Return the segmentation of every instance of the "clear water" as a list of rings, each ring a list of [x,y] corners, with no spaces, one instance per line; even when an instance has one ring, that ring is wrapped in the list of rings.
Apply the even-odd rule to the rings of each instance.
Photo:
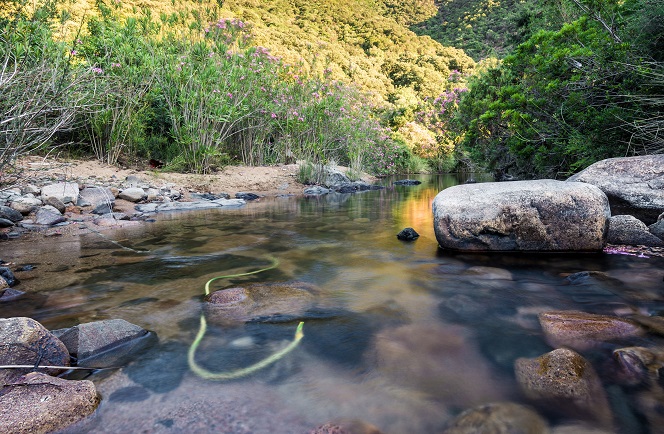
[[[376,425],[383,433],[437,433],[459,411],[488,402],[503,401],[526,402],[514,381],[513,364],[518,357],[536,357],[551,350],[542,337],[536,314],[550,309],[573,309],[596,313],[619,314],[636,311],[651,315],[664,311],[663,259],[601,254],[464,254],[439,251],[433,232],[431,201],[439,191],[460,181],[453,176],[421,176],[421,186],[395,187],[386,179],[387,190],[312,198],[265,198],[242,209],[171,214],[143,227],[106,232],[106,236],[134,250],[124,250],[95,234],[24,243],[19,240],[3,244],[1,258],[20,264],[36,264],[36,270],[17,274],[29,296],[20,301],[0,305],[0,317],[31,316],[51,330],[102,319],[121,318],[155,332],[160,342],[120,370],[100,371],[87,377],[95,382],[104,400],[95,415],[69,432],[164,432],[303,433],[328,421],[355,419]],[[301,281],[315,286],[315,299],[296,315],[263,318],[241,325],[211,325],[196,356],[201,365],[216,372],[242,368],[283,347],[292,338],[298,321],[304,321],[304,338],[298,347],[279,362],[246,378],[224,382],[200,379],[189,370],[186,353],[198,330],[205,282],[216,276],[254,270],[269,264],[269,255],[278,259],[278,268],[250,276],[214,282],[213,290],[257,282]],[[586,354],[605,381],[619,432],[652,432],[637,398],[641,392],[613,385],[609,346]],[[564,277],[580,271],[600,271],[606,275],[569,286]],[[404,227],[413,227],[421,236],[413,243],[399,241],[395,235]],[[539,408],[552,426],[571,422],[563,415]],[[658,337],[648,335],[639,345],[659,345]]]

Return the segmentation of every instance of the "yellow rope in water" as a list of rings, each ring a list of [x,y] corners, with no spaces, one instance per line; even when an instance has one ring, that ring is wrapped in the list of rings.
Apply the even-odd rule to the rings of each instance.
[[[199,330],[195,339],[190,346],[188,353],[188,363],[190,368],[194,373],[202,378],[212,380],[228,380],[240,378],[249,375],[262,369],[279,360],[296,348],[304,336],[303,329],[304,322],[300,322],[297,327],[293,340],[287,346],[264,359],[248,367],[226,372],[212,372],[198,365],[195,359],[195,354],[197,349],[206,333],[207,327],[207,323],[203,314],[201,314]],[[210,279],[205,285],[205,294],[207,297],[210,293],[210,285],[213,281],[221,279],[245,276],[260,273],[277,267],[278,265],[276,258],[270,257],[272,264],[268,267],[250,272],[220,276]]]

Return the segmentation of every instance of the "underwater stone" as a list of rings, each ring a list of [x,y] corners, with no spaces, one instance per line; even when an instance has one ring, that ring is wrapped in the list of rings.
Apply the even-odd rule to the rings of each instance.
[[[404,241],[412,241],[418,238],[419,234],[412,228],[411,227],[407,227],[398,233],[397,236],[398,239]]]
[[[545,434],[549,432],[548,424],[540,415],[530,408],[510,402],[503,402],[484,405],[467,410],[462,413],[453,420],[447,429],[442,434],[473,434],[480,433],[503,434]]]

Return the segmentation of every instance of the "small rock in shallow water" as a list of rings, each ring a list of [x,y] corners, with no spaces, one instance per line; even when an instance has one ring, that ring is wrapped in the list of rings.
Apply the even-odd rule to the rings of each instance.
[[[481,433],[502,434],[546,434],[550,432],[545,420],[533,410],[521,405],[509,402],[501,402],[484,405],[467,410],[455,418],[442,434],[477,434]]]
[[[393,183],[394,185],[409,186],[420,185],[421,183],[422,182],[418,180],[407,179],[403,180],[395,181]]]
[[[396,235],[399,240],[406,241],[412,241],[418,238],[419,234],[412,228],[409,227],[404,229]]]
[[[590,363],[577,353],[569,349],[561,348],[550,352],[534,359],[519,358],[515,361],[515,372],[518,384],[527,398],[546,409],[565,417],[595,420],[607,428],[612,426],[612,415],[607,396],[602,386],[601,381]]]
[[[18,282],[10,268],[6,267],[0,267],[0,275],[6,282],[10,287],[15,286]]]
[[[248,200],[254,200],[259,199],[259,196],[253,193],[241,192],[235,194],[235,198],[239,199]]]

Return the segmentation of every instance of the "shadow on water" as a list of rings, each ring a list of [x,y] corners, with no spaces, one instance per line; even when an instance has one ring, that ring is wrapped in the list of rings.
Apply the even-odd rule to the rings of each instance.
[[[199,411],[210,402],[242,420],[225,432],[303,432],[329,420],[360,419],[378,426],[384,433],[439,433],[455,413],[490,400],[510,400],[531,405],[515,385],[514,364],[517,359],[537,357],[551,350],[539,326],[538,313],[549,310],[573,310],[612,315],[639,312],[644,315],[661,315],[664,310],[663,260],[601,254],[467,254],[439,250],[434,236],[431,202],[438,192],[467,178],[416,175],[419,186],[395,186],[392,179],[380,180],[386,189],[354,194],[296,198],[265,198],[240,210],[164,215],[151,226],[108,234],[115,240],[147,253],[126,252],[94,236],[68,242],[69,256],[56,243],[31,246],[28,254],[18,242],[6,244],[12,250],[2,254],[20,263],[39,263],[37,270],[20,275],[30,295],[12,304],[0,304],[0,316],[32,316],[53,329],[106,318],[122,318],[155,332],[160,340],[114,374],[91,375],[104,398],[93,427],[97,432],[149,431],[166,425],[183,431],[185,422],[192,432],[218,432],[209,426],[223,422]],[[218,325],[213,320],[195,356],[198,363],[212,372],[239,369],[258,362],[288,344],[299,321],[304,321],[304,339],[294,351],[258,373],[225,383],[202,380],[190,371],[186,356],[200,324],[205,282],[216,276],[256,270],[270,264],[270,256],[279,260],[278,268],[253,275],[215,281],[212,291],[253,283],[303,282],[313,289],[308,307],[284,313],[261,306],[263,314],[238,324]],[[648,432],[653,416],[639,404],[643,392],[615,384],[611,368],[611,345],[583,353],[594,363],[610,395],[618,432]],[[399,241],[395,235],[405,227],[413,227],[421,236],[412,243]],[[538,407],[551,425],[574,422]],[[658,347],[662,344],[657,336],[648,335],[630,343]],[[198,429],[193,417],[213,424]]]

